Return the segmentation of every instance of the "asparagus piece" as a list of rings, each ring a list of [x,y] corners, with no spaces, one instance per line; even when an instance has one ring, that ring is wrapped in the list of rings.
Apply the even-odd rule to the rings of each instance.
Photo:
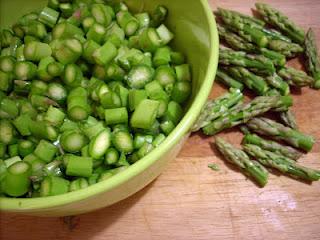
[[[151,16],[152,16],[151,26],[156,27],[157,27],[162,23],[164,22],[166,18],[168,13],[168,9],[164,6],[162,5],[158,5],[154,10]]]
[[[287,82],[284,81],[280,76],[275,73],[271,76],[269,76],[265,78],[268,84],[273,87],[279,91],[281,95],[288,95],[290,92],[290,88]]]
[[[286,16],[284,14],[277,10],[271,7],[270,5],[262,3],[256,3],[255,5],[259,14],[261,15],[266,22],[273,26],[278,28],[280,30],[295,42],[302,44],[304,41],[304,36],[305,34],[303,29],[299,27]]]
[[[290,110],[282,112],[280,112],[280,118],[283,123],[284,124],[289,127],[293,129],[298,129],[298,128],[295,117],[294,113]]]
[[[236,15],[234,12],[219,8],[217,14],[221,17],[223,21],[232,31],[237,32],[240,36],[244,38],[248,41],[254,43],[259,47],[263,47],[267,46],[268,42],[268,38],[266,36],[262,31],[257,28],[257,26],[261,26],[258,24],[248,16],[245,17],[241,14],[240,16],[237,12]]]
[[[263,149],[256,145],[246,144],[243,149],[250,155],[258,160],[262,164],[267,167],[274,168],[285,174],[287,174],[295,178],[299,178],[308,181],[315,181],[319,180],[320,176],[320,171],[305,167],[301,166],[291,159],[274,153]]]
[[[1,184],[3,189],[6,194],[10,196],[15,197],[23,196],[27,192],[31,182],[29,178],[31,173],[31,166],[27,163],[22,161],[18,161],[13,164],[9,167],[8,168],[4,178]]]
[[[314,83],[314,79],[306,74],[305,72],[291,67],[284,67],[278,71],[278,75],[287,81],[290,85],[298,87],[309,86],[313,84]]]
[[[228,71],[232,77],[233,77],[240,80],[242,82],[251,90],[253,90],[256,94],[261,95],[265,95],[265,94],[269,89],[269,88],[266,82],[263,78],[252,73],[245,68],[243,67],[230,67],[229,66]]]
[[[296,56],[297,54],[302,53],[304,49],[299,44],[287,42],[282,40],[269,40],[268,44],[268,48],[272,50],[280,53],[287,57],[291,58]]]
[[[317,49],[315,36],[313,31],[310,27],[306,35],[305,44],[305,54],[307,58],[307,65],[309,73],[312,75],[315,80],[313,86],[314,88],[319,89],[320,87],[320,62]]]
[[[257,182],[261,187],[265,186],[268,180],[268,171],[259,163],[255,161],[250,160],[250,159],[247,154],[243,151],[234,147],[234,146],[220,138],[217,137],[215,140],[215,144],[216,144],[218,150],[222,153],[226,160],[239,168],[243,173],[251,178]]]
[[[214,171],[219,171],[220,170],[219,165],[218,165],[214,163],[209,163],[208,166],[208,168],[212,169]]]
[[[242,83],[236,80],[227,74],[227,72],[222,69],[218,69],[216,75],[217,80],[227,86],[231,88],[233,88],[243,90],[244,87]]]
[[[303,154],[299,151],[289,146],[282,145],[277,142],[271,140],[267,140],[262,138],[255,134],[247,133],[246,133],[243,139],[243,144],[251,144],[256,145],[265,150],[267,150],[286,157],[295,160],[299,159],[302,155]]]
[[[219,53],[219,63],[223,65],[233,65],[254,69],[261,72],[271,75],[275,72],[275,69],[272,61],[269,59],[261,55],[251,55],[244,53],[246,52],[238,51],[234,51],[230,49],[224,48],[220,48]]]
[[[225,113],[228,112],[231,107],[242,101],[243,97],[243,95],[240,90],[236,89],[230,89],[230,92],[227,93],[216,99],[208,101],[203,108],[195,124],[192,129],[193,132],[197,131],[201,128],[207,125],[212,121],[220,117]]]
[[[254,118],[249,121],[248,120],[247,126],[253,131],[259,134],[272,137],[273,138],[278,140],[282,140],[293,146],[301,149],[307,151],[307,152],[311,150],[315,141],[312,137],[304,134],[298,131],[285,126],[270,119],[259,117],[261,118]]]
[[[271,109],[276,110],[283,110],[283,108],[287,108],[292,105],[292,98],[289,96],[261,96],[257,97],[249,103],[242,104],[237,111],[231,110],[225,115],[213,121],[202,129],[205,135],[213,135],[225,129],[229,128],[245,123],[251,119],[268,111]]]

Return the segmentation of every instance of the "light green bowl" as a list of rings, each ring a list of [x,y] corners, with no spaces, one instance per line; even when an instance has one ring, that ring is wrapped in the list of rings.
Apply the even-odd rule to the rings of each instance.
[[[184,117],[176,128],[159,147],[124,171],[105,181],[96,184],[85,189],[56,196],[30,199],[0,198],[0,210],[31,215],[44,216],[60,216],[73,215],[87,212],[108,206],[128,197],[140,190],[157,177],[164,169],[168,162],[172,160],[176,157],[185,141],[189,135],[189,130],[196,119],[210,92],[215,76],[218,60],[218,35],[215,21],[208,3],[204,0],[130,0],[125,1],[133,11],[151,11],[156,5],[161,4],[165,5],[169,10],[168,24],[170,28],[175,34],[174,47],[186,54],[188,61],[192,65],[193,81],[193,93],[188,105],[188,109]],[[0,0],[0,26],[3,27],[13,23],[18,17],[27,12],[45,6],[47,0],[34,0],[30,1],[20,0]]]

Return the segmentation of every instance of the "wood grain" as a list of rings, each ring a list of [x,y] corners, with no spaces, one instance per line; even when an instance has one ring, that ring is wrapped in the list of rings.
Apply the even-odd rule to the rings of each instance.
[[[309,185],[281,176],[271,175],[268,185],[264,189],[259,188],[241,174],[225,164],[218,153],[210,147],[211,138],[206,138],[198,134],[194,134],[189,139],[179,156],[156,181],[135,195],[113,206],[94,212],[72,218],[41,218],[20,216],[11,214],[0,214],[0,238],[5,240],[52,239],[80,240],[91,239],[95,240],[118,239],[206,239],[320,239],[320,182]],[[316,137],[317,142],[312,152],[302,158],[301,162],[308,166],[320,168],[320,130],[319,126],[320,118],[320,92],[309,89],[302,89],[301,93],[294,93],[294,110],[301,130]],[[311,26],[315,28],[318,39],[320,39],[320,0],[273,0],[269,2],[286,13],[295,21],[305,28]],[[217,1],[213,0],[209,2],[213,10],[217,5],[246,13],[250,13],[250,8],[254,6],[254,1],[240,0]],[[234,131],[220,134],[234,143],[239,143],[241,139],[241,133]],[[219,96],[225,90],[216,83],[210,97]],[[209,162],[217,163],[222,170],[216,172],[212,171],[206,167]]]

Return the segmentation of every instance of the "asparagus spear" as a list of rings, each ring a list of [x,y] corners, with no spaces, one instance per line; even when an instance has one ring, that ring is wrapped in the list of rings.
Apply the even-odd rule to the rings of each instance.
[[[265,78],[268,84],[273,87],[279,91],[281,95],[288,95],[290,92],[290,88],[288,84],[278,75],[275,73],[271,76],[269,76]]]
[[[211,121],[220,117],[225,113],[229,111],[229,108],[242,101],[243,97],[243,95],[240,90],[236,89],[230,89],[230,92],[227,93],[218,98],[213,100],[209,100],[203,108],[199,116],[197,121],[193,127],[192,130],[194,132],[205,126],[211,122]]]
[[[257,26],[261,26],[252,20],[253,18],[244,17],[239,15],[240,14],[234,14],[233,12],[222,9],[218,9],[217,15],[221,17],[223,21],[232,31],[237,33],[242,37],[248,41],[254,43],[259,47],[263,47],[267,46],[268,42],[268,38],[266,36],[262,31],[257,28]]]
[[[234,33],[227,28],[226,26],[219,24],[217,25],[219,33],[219,37],[225,41],[232,49],[249,52],[251,53],[257,51],[257,45],[256,47],[253,43],[249,42],[235,33]]]
[[[258,27],[264,27],[265,23],[265,22],[257,18],[252,17],[248,15],[246,15],[236,11],[224,9],[225,8],[218,8],[218,11],[216,12],[219,16],[224,17],[222,16],[229,17],[237,17],[241,19],[241,21],[242,21],[247,24],[251,24]]]
[[[298,87],[309,86],[313,84],[314,83],[314,79],[306,74],[305,72],[291,67],[284,67],[278,71],[279,76],[286,80],[290,85]]]
[[[306,35],[305,44],[305,54],[307,58],[307,65],[309,73],[312,75],[315,80],[314,84],[313,85],[314,88],[319,89],[320,87],[320,61],[318,55],[317,47],[316,45],[316,41],[313,30],[310,28],[307,33]]]
[[[269,88],[266,82],[263,78],[256,75],[247,70],[246,68],[242,67],[229,67],[228,70],[229,74],[233,77],[240,80],[242,82],[250,89],[252,90],[259,95],[265,95],[265,94],[269,89]]]
[[[258,160],[262,165],[269,167],[274,168],[285,174],[287,174],[295,178],[299,178],[308,181],[316,181],[320,179],[320,171],[305,167],[301,166],[291,159],[274,153],[263,149],[256,145],[246,144],[243,149],[250,155]]]
[[[246,24],[250,25],[250,27],[257,29],[264,33],[268,39],[281,40],[288,42],[291,42],[291,39],[283,35],[279,32],[275,30],[265,28],[265,22],[259,19],[246,15],[240,13],[235,11],[218,8],[217,15],[221,16],[224,19],[233,18],[237,18],[239,22],[240,21]]]
[[[271,75],[275,72],[275,69],[272,61],[269,59],[261,55],[251,55],[244,53],[246,52],[238,51],[234,51],[230,49],[224,48],[220,48],[219,55],[219,63],[223,65],[234,65],[249,68]]]
[[[261,118],[254,118],[247,122],[247,126],[253,131],[259,134],[271,137],[278,140],[282,140],[293,146],[301,149],[307,151],[307,152],[311,150],[315,141],[312,137],[304,134],[298,131],[285,126],[277,122],[270,119],[259,117]]]
[[[267,140],[262,138],[255,134],[247,133],[246,134],[243,139],[243,144],[251,144],[256,145],[265,150],[267,150],[286,157],[296,160],[300,158],[302,154],[301,152],[289,146],[282,145],[277,142],[271,140]]]
[[[268,48],[272,50],[280,53],[287,57],[291,58],[296,56],[297,54],[302,53],[304,49],[298,44],[294,43],[287,42],[282,40],[269,40],[268,44]]]
[[[261,54],[267,58],[269,58],[275,65],[284,66],[286,61],[286,59],[284,55],[275,51],[264,48],[260,48],[251,43],[247,41],[243,38],[229,30],[224,26],[220,24],[218,27],[219,33],[219,37],[225,41],[232,49],[243,51],[250,53],[257,53]]]
[[[234,147],[234,146],[220,138],[217,137],[215,140],[215,144],[216,144],[218,150],[222,153],[226,160],[239,168],[243,173],[251,178],[257,182],[261,187],[265,186],[268,180],[268,171],[259,163],[255,161],[250,160],[250,159],[247,154],[243,151]]]
[[[294,129],[298,129],[298,128],[295,117],[294,113],[290,110],[287,111],[281,112],[280,113],[280,118],[283,123],[287,126]]]
[[[304,36],[305,34],[303,29],[299,27],[286,16],[281,12],[271,7],[270,5],[262,3],[256,3],[255,5],[259,14],[261,15],[266,22],[275,27],[276,27],[289,37],[295,42],[302,44],[304,41]]]
[[[227,74],[227,72],[222,69],[218,69],[216,75],[216,79],[220,82],[229,87],[237,89],[243,90],[244,87],[242,83],[233,78]]]
[[[277,109],[283,110],[283,108],[287,108],[292,105],[292,98],[289,96],[261,96],[257,97],[249,103],[243,104],[236,110],[232,110],[228,111],[225,115],[213,121],[209,124],[204,127],[203,130],[204,134],[209,135],[213,135],[225,129],[233,127],[248,121],[252,118],[262,114],[270,110],[270,109],[279,110]]]

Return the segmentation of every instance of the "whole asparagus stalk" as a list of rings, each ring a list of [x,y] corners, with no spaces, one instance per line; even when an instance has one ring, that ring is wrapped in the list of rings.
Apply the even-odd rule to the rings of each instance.
[[[262,148],[262,149],[270,151],[280,155],[282,155],[291,159],[295,160],[299,159],[302,155],[303,154],[299,151],[289,146],[282,145],[277,142],[271,140],[267,140],[255,134],[248,133],[244,136],[243,140],[243,144],[251,144],[256,145]]]
[[[233,78],[227,74],[227,72],[222,69],[218,69],[216,75],[216,79],[220,82],[228,87],[238,89],[243,90],[244,87],[242,83]]]
[[[243,67],[230,67],[228,68],[227,69],[229,74],[233,77],[239,80],[245,84],[249,89],[254,91],[256,94],[261,95],[265,95],[265,94],[269,89],[268,85],[264,79],[263,78],[252,73],[245,68]]]
[[[234,147],[234,146],[220,138],[217,137],[215,140],[216,148],[220,151],[227,161],[238,167],[243,173],[257,182],[261,187],[265,186],[268,180],[268,172],[259,162],[250,160],[250,159],[247,154],[243,151]]]
[[[205,105],[192,129],[193,132],[197,131],[201,128],[205,126],[215,119],[219,118],[233,106],[242,101],[243,97],[243,95],[240,90],[236,89],[229,89],[231,90],[227,93],[218,98],[213,100],[209,100]]]
[[[228,111],[225,115],[213,121],[202,129],[205,135],[213,135],[225,129],[229,128],[245,123],[251,119],[268,111],[271,109],[277,110],[278,109],[282,110],[291,106],[292,104],[292,98],[289,96],[261,96],[257,97],[250,102],[242,105],[236,110],[232,110]]]
[[[305,54],[307,58],[307,65],[309,73],[313,76],[314,80],[315,80],[313,86],[314,88],[319,89],[320,87],[320,62],[318,54],[315,36],[313,31],[310,27],[306,35],[305,44]]]
[[[285,34],[295,42],[302,44],[304,41],[304,37],[305,33],[303,29],[299,27],[285,15],[281,12],[271,7],[270,5],[262,3],[256,3],[255,5],[259,14],[261,15],[266,22],[273,26],[277,28]]]
[[[268,136],[277,140],[282,140],[286,142],[292,146],[307,151],[307,152],[311,150],[315,141],[312,137],[304,134],[294,129],[285,126],[271,119],[265,118],[259,117],[261,118],[254,118],[247,122],[247,126],[253,131],[259,134],[263,135]]]
[[[295,178],[299,178],[308,181],[315,181],[319,180],[320,176],[320,171],[305,167],[301,166],[291,159],[263,149],[256,145],[246,144],[244,147],[245,152],[256,159],[262,164],[267,167],[274,168],[285,174],[287,174]]]
[[[291,67],[284,67],[278,71],[278,75],[287,81],[290,85],[298,87],[309,86],[310,86],[314,83],[314,79],[306,74],[305,72]]]
[[[290,58],[294,57],[300,53],[302,53],[304,49],[298,44],[285,41],[281,40],[269,40],[268,44],[268,48],[281,54],[289,58]]]
[[[280,119],[283,123],[284,124],[289,127],[294,129],[298,129],[298,128],[295,117],[294,113],[289,109],[288,111],[280,112]]]
[[[219,53],[219,63],[223,65],[233,65],[247,68],[271,75],[275,72],[275,69],[272,61],[262,55],[251,55],[244,53],[246,52],[239,51],[235,51],[231,49],[225,48],[220,48]]]
[[[279,91],[281,95],[288,95],[290,92],[290,88],[287,82],[284,81],[280,76],[275,73],[271,76],[269,76],[265,78],[267,83],[271,86]]]
[[[266,35],[262,31],[257,28],[257,26],[261,26],[252,20],[250,20],[239,15],[240,14],[235,14],[231,11],[226,10],[222,9],[218,9],[217,13],[216,14],[221,17],[223,21],[232,31],[237,33],[242,37],[248,41],[253,43],[260,47],[265,47],[268,43],[268,39]]]

